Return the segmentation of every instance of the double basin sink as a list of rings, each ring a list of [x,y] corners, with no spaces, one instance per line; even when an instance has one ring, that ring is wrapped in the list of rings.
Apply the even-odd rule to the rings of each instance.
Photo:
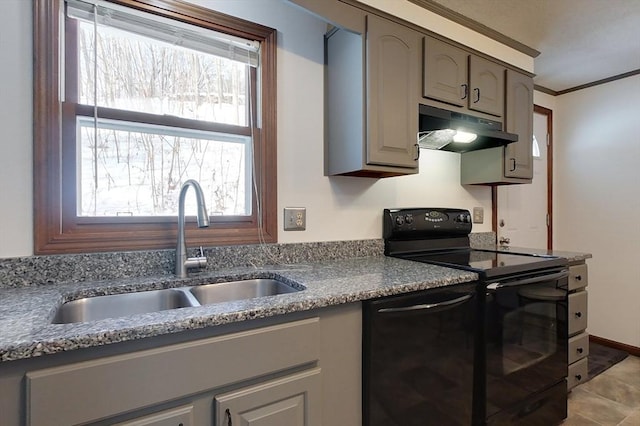
[[[173,309],[198,306],[263,297],[296,292],[302,290],[276,279],[266,278],[259,278],[235,281],[157,290],[141,291],[112,295],[88,297],[66,302],[58,308],[51,323],[60,324],[84,322]]]

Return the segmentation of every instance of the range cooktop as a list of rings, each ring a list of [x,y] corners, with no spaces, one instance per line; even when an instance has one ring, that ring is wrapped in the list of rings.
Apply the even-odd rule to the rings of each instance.
[[[385,209],[383,215],[383,234],[386,255],[414,261],[434,264],[476,272],[484,278],[494,278],[516,274],[524,274],[560,268],[567,265],[566,259],[548,255],[522,254],[506,253],[502,251],[470,248],[469,237],[472,227],[471,213],[467,210],[443,208],[412,208],[410,209]]]

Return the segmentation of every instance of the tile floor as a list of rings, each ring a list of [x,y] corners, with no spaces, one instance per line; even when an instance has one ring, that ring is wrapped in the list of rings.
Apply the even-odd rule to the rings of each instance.
[[[567,419],[560,426],[640,426],[640,357],[627,356],[628,357],[591,380],[573,389],[569,395],[568,410],[569,414]]]

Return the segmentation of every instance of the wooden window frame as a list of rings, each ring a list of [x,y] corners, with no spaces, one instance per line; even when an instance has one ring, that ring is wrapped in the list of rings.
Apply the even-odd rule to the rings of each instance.
[[[63,120],[63,115],[72,114],[75,118],[75,111],[65,111],[70,106],[61,102],[60,68],[60,8],[63,0],[34,0],[34,250],[35,254],[50,254],[175,248],[177,235],[177,218],[161,217],[135,218],[81,218],[76,215],[75,162],[65,150],[74,143],[69,144],[68,120]],[[255,183],[252,211],[252,216],[211,216],[210,228],[197,228],[194,218],[187,218],[186,233],[188,244],[205,246],[267,242],[277,242],[276,83],[276,30],[217,12],[177,0],[110,0],[114,3],[210,29],[261,42],[260,77],[261,83],[260,106],[261,116],[260,127],[254,127]],[[256,205],[256,192],[260,202],[260,209]],[[250,79],[254,86],[257,75]]]

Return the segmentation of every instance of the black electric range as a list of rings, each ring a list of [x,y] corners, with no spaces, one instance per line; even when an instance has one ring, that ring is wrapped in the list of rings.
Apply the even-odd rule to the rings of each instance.
[[[444,208],[384,209],[383,216],[383,235],[386,255],[408,260],[433,264],[475,272],[480,276],[478,282],[431,290],[413,295],[397,296],[365,304],[365,417],[367,426],[401,425],[420,418],[420,425],[461,424],[484,425],[559,425],[567,415],[568,291],[567,259],[547,255],[519,254],[471,248],[469,238],[472,227],[471,213],[467,210]],[[402,398],[388,397],[389,389],[402,390]],[[429,392],[434,382],[438,392]],[[416,401],[408,407],[407,400]]]

